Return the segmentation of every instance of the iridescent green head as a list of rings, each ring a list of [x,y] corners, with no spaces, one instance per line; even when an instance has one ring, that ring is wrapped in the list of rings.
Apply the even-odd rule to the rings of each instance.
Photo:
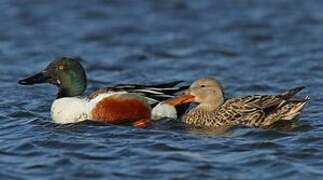
[[[39,73],[19,81],[18,83],[24,85],[32,85],[42,83],[48,83],[53,84],[57,86],[59,91],[57,97],[57,98],[78,96],[82,95],[86,88],[87,83],[86,82],[86,74],[84,69],[80,63],[81,58],[66,57],[62,57],[56,59],[47,66],[44,70]]]

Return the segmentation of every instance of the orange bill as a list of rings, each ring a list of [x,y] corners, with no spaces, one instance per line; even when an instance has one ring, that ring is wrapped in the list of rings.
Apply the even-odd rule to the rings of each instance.
[[[194,100],[194,96],[190,95],[189,93],[185,93],[184,95],[177,96],[173,98],[169,99],[165,101],[164,102],[170,105],[175,106],[176,106],[189,103],[193,101]]]

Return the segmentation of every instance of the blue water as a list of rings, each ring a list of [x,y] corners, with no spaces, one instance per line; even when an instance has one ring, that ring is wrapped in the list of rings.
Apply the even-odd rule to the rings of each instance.
[[[208,0],[199,1],[191,0],[95,0],[91,1],[41,0],[1,0],[0,5],[0,162],[0,179],[182,179],[320,179],[323,174],[323,115],[321,111],[323,107],[323,0],[221,0],[216,1]],[[201,76],[212,76],[222,81],[227,96],[258,94],[273,94],[295,86],[303,85],[307,87],[300,95],[310,95],[311,100],[304,110],[298,122],[270,130],[237,127],[223,133],[196,132],[186,129],[178,122],[164,121],[155,123],[149,129],[137,129],[119,126],[106,126],[87,123],[72,125],[56,125],[51,122],[49,111],[50,105],[57,91],[53,86],[43,85],[28,87],[21,87],[15,82],[28,74],[38,72],[54,58],[65,55],[83,57],[89,80],[89,90],[115,83],[147,83],[177,80],[185,80],[189,83]]]

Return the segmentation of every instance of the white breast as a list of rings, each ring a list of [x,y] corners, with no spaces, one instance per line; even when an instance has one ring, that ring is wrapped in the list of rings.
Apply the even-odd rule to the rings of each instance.
[[[75,123],[83,121],[89,119],[89,114],[90,110],[88,107],[88,102],[86,99],[82,99],[75,97],[68,97],[64,98],[56,99],[53,103],[51,107],[51,112],[52,120],[56,123],[62,124]]]

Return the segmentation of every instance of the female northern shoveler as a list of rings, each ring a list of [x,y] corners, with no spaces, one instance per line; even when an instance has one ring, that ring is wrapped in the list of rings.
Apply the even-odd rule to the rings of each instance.
[[[182,102],[190,102],[194,101],[200,104],[184,115],[183,119],[186,124],[196,127],[214,127],[236,125],[246,125],[252,127],[258,127],[265,128],[280,120],[292,120],[299,114],[309,97],[305,97],[304,99],[291,99],[305,87],[299,87],[278,95],[250,96],[233,98],[225,100],[224,97],[222,85],[216,80],[211,78],[202,78],[195,81],[186,92],[185,94],[175,98],[182,99]]]
[[[114,124],[130,124],[135,127],[146,127],[151,117],[156,118],[166,117],[173,118],[177,118],[176,105],[182,103],[182,99],[175,98],[169,101],[159,102],[173,97],[175,93],[186,87],[176,87],[181,81],[156,85],[148,86],[137,84],[125,84],[112,87],[103,88],[93,92],[90,96],[83,98],[77,97],[82,95],[86,88],[87,83],[85,70],[80,63],[80,58],[75,58],[63,57],[55,60],[51,63],[41,72],[28,78],[19,81],[19,84],[26,85],[31,85],[41,83],[49,83],[58,86],[58,94],[56,100],[52,103],[51,110],[51,115],[54,122],[62,124],[73,123],[89,120],[109,123]],[[152,111],[151,106],[158,104]]]

